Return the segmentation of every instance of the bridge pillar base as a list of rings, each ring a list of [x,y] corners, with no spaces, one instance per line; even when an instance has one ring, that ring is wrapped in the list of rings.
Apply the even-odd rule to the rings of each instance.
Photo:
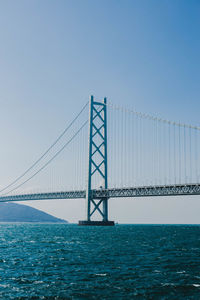
[[[114,221],[79,221],[78,225],[81,226],[113,226],[115,225]]]

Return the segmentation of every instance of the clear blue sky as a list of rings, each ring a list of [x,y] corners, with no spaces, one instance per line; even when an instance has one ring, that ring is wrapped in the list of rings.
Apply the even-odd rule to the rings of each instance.
[[[200,21],[200,0],[100,0],[63,0],[55,1],[49,0],[13,1],[1,0],[0,5],[0,135],[1,140],[0,155],[0,179],[3,186],[24,170],[49,145],[65,126],[73,112],[78,112],[92,93],[99,98],[106,96],[114,103],[122,104],[140,111],[174,120],[200,125],[199,113],[200,109],[200,41],[199,37]],[[144,222],[148,220],[154,222],[200,222],[200,216],[195,212],[200,210],[200,200],[196,199],[190,200],[150,200],[127,200],[127,209],[119,201],[115,209],[112,204],[112,217],[122,222]],[[68,201],[58,205],[54,202],[34,205],[58,216],[74,221],[83,217],[84,205],[79,200],[75,204]],[[184,203],[182,207],[184,214],[180,214],[180,203]],[[73,216],[76,208],[78,211],[77,216]]]

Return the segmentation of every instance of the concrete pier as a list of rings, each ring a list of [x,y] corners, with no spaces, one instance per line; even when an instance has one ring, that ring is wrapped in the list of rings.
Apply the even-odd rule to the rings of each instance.
[[[79,221],[78,225],[81,226],[113,226],[115,225],[114,221]]]

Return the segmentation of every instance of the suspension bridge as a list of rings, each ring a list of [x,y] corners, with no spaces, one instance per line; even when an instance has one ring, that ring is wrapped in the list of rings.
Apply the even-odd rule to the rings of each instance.
[[[105,97],[102,101],[96,101],[92,95],[91,98],[57,138],[22,174],[18,176],[5,186],[0,188],[0,202],[60,199],[86,199],[87,209],[86,220],[80,221],[78,225],[114,225],[114,222],[108,220],[108,203],[110,198],[170,196],[179,196],[200,195],[200,174],[199,161],[200,131],[199,127],[163,119],[109,103]]]

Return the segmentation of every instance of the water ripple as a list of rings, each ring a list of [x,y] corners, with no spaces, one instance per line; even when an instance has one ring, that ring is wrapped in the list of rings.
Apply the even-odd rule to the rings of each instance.
[[[200,266],[199,262],[200,246],[199,240],[200,226],[165,226],[127,225],[110,228],[89,228],[63,224],[2,224],[0,228],[0,299],[107,299],[199,299],[200,287]]]

